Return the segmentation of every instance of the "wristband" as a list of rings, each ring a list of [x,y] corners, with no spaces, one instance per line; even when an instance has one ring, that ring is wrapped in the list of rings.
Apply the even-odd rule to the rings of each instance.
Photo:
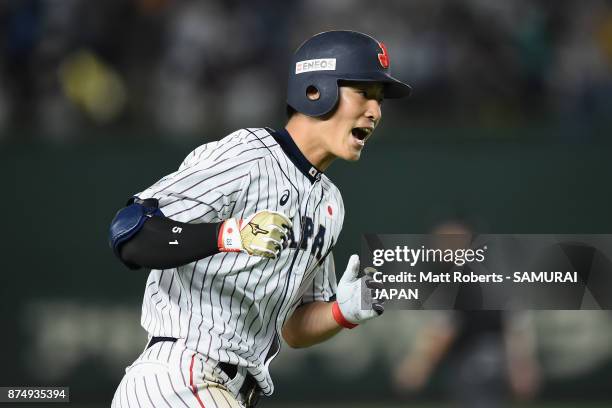
[[[219,251],[224,252],[239,252],[243,249],[241,240],[240,229],[241,220],[232,218],[224,221],[219,227],[218,240],[217,242]]]
[[[357,324],[352,323],[347,320],[346,320],[341,311],[337,301],[335,301],[332,305],[332,315],[335,321],[341,326],[349,329],[353,329],[359,325]]]

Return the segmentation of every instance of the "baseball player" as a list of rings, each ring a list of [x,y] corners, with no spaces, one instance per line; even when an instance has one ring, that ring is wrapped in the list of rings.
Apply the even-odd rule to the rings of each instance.
[[[389,75],[389,56],[384,45],[368,35],[351,31],[328,31],[310,38],[296,50],[290,69],[287,100],[288,122],[283,130],[265,128],[241,129],[220,140],[199,146],[185,158],[179,169],[133,197],[116,215],[110,227],[110,242],[115,253],[129,268],[151,267],[144,294],[141,323],[150,336],[144,351],[127,370],[114,396],[112,407],[253,407],[261,394],[269,396],[275,390],[268,367],[280,349],[280,335],[291,347],[307,347],[330,338],[344,328],[352,328],[382,314],[384,306],[371,297],[375,284],[368,274],[360,274],[359,256],[353,254],[338,284],[331,253],[343,226],[344,208],[339,190],[323,173],[336,158],[357,161],[381,118],[381,99],[408,96],[410,87]]]

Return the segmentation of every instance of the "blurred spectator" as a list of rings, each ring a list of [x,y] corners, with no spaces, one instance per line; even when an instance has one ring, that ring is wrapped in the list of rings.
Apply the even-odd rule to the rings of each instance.
[[[65,138],[69,134],[88,135],[83,129],[121,126],[200,138],[221,129],[283,121],[284,105],[271,102],[283,97],[285,90],[277,79],[286,77],[286,54],[299,45],[296,39],[329,29],[356,29],[383,38],[391,51],[392,67],[400,70],[414,88],[412,100],[388,109],[401,110],[406,124],[415,122],[505,126],[561,119],[578,124],[609,125],[612,111],[612,3],[602,0],[546,2],[542,0],[516,0],[511,2],[422,0],[375,3],[364,0],[320,1],[292,1],[114,0],[90,3],[84,0],[9,0],[0,2],[0,130],[25,129],[40,134]]]

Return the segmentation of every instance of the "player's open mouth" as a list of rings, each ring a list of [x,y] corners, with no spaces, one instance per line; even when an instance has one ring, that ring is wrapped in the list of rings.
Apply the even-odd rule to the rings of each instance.
[[[373,128],[367,127],[356,127],[351,130],[352,137],[353,136],[356,140],[356,141],[359,145],[364,146],[367,139],[371,134],[373,132]]]

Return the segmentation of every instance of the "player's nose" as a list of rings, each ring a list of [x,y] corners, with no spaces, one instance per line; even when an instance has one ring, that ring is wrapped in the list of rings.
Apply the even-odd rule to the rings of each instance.
[[[374,99],[369,99],[367,102],[367,107],[366,111],[365,116],[372,121],[375,125],[380,121],[382,114],[381,108],[381,104],[378,100]]]

